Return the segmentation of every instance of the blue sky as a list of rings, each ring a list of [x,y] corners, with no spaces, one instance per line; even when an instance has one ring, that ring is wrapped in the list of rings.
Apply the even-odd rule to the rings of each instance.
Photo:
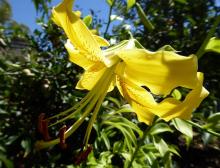
[[[37,17],[37,14],[35,10],[34,5],[31,0],[9,0],[10,3],[12,7],[13,17],[13,19],[17,21],[18,23],[22,23],[28,26],[32,32],[35,28],[40,28],[40,26],[35,22]],[[108,17],[109,6],[108,5],[106,2],[106,0],[75,0],[77,6],[78,4],[79,8],[79,9],[83,9],[83,16],[85,16],[90,13],[88,9],[92,9],[96,12],[98,12],[98,16],[106,21],[107,21]],[[52,0],[51,6],[54,6],[58,4],[62,0]],[[216,0],[216,2],[220,7],[220,0]]]
[[[10,5],[11,3],[12,11],[13,16],[11,17],[19,23],[22,23],[28,26],[32,32],[35,28],[40,28],[40,26],[36,24],[37,13],[31,0],[9,0]],[[77,6],[78,4],[79,8],[79,9],[83,9],[82,13],[84,17],[85,16],[90,13],[89,9],[92,9],[96,12],[98,12],[98,16],[100,16],[100,18],[104,18],[106,21],[108,16],[106,13],[108,13],[109,9],[109,7],[105,0],[75,0]],[[54,6],[61,2],[61,0],[52,0],[51,6]]]

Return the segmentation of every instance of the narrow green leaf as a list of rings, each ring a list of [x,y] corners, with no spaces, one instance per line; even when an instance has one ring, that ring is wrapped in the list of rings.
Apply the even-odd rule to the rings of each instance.
[[[155,152],[149,151],[147,154],[146,158],[150,165],[153,165],[157,157],[155,156]]]
[[[132,7],[133,7],[136,2],[136,0],[127,0],[127,10],[128,10]]]
[[[153,140],[153,142],[155,146],[158,150],[160,152],[161,156],[164,156],[169,150],[169,148],[166,142],[161,138],[155,137],[154,135]]]
[[[101,137],[103,140],[105,144],[107,149],[110,150],[111,146],[110,147],[110,142],[105,132],[103,131],[102,130]]]
[[[181,119],[177,118],[175,119],[173,119],[172,122],[175,128],[185,135],[191,138],[192,140],[193,136],[193,133],[192,126],[185,121]]]
[[[159,134],[165,132],[173,132],[173,130],[165,123],[157,123],[159,124],[155,124],[149,131],[149,134],[154,135]]]
[[[89,27],[91,25],[92,21],[92,16],[90,15],[88,15],[84,17],[83,20],[87,27]]]
[[[155,28],[152,24],[148,19],[139,3],[136,3],[136,8],[139,16],[141,20],[144,25],[148,30],[149,32],[150,30],[150,32],[154,30]]]
[[[215,52],[220,53],[220,39],[219,39],[215,37],[211,38],[206,46],[205,51],[211,51]]]
[[[121,105],[118,99],[111,97],[107,97],[106,99],[111,101],[112,102],[113,102],[119,109]]]
[[[116,153],[121,152],[121,149],[123,145],[122,141],[118,141],[114,143],[113,148],[113,153]]]
[[[175,154],[180,157],[181,157],[178,151],[176,150],[179,148],[174,145],[169,145],[169,151],[173,153],[174,154]]]

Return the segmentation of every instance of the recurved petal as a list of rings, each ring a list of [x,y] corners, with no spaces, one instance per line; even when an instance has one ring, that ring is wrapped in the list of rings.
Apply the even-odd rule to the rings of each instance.
[[[145,124],[149,125],[152,123],[154,116],[155,115],[151,112],[154,107],[156,104],[152,95],[147,91],[143,88],[130,81],[127,79],[116,76],[116,84],[121,94],[128,102],[131,106],[134,111],[137,115],[139,121],[142,122],[147,123]]]
[[[102,56],[100,47],[98,43],[90,31],[86,26],[82,20],[80,18],[78,13],[74,12],[72,12],[73,0],[63,0],[59,5],[53,8],[52,13],[52,18],[55,23],[59,26],[63,28],[67,36],[76,49],[80,51],[80,52],[84,52],[89,53],[85,56],[92,61],[102,61]]]
[[[153,111],[154,113],[155,114],[167,121],[168,121],[174,118],[189,119],[191,118],[191,115],[194,110],[198,107],[204,98],[208,96],[209,92],[203,87],[203,74],[199,72],[197,73],[198,81],[196,87],[186,96],[184,101],[182,102],[177,100],[173,98],[167,98],[157,105]]]
[[[135,103],[137,102],[132,102],[131,105],[133,109],[137,115],[138,121],[143,122],[148,125],[151,125],[155,116],[154,114],[147,110],[149,109],[147,108],[142,105]]]
[[[67,40],[66,45],[65,43],[65,48],[66,48],[69,54],[69,57],[70,61],[85,69],[86,70],[94,64],[94,62],[87,58],[86,55],[88,53],[83,53],[78,50],[77,51],[71,43],[70,40]]]
[[[122,75],[131,80],[140,86],[145,86],[149,88],[152,93],[159,95],[166,95],[170,93],[173,88],[180,86],[188,88],[195,88],[196,80],[197,80],[196,76],[197,70],[197,59],[194,55],[187,57],[182,56],[170,51],[163,51],[151,52],[147,50],[143,49],[129,49],[131,50],[126,50],[118,52],[118,56],[124,61],[126,65],[124,71]]]

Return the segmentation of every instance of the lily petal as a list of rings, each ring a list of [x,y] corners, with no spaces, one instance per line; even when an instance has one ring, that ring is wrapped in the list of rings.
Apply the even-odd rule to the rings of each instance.
[[[157,115],[162,118],[166,121],[168,121],[174,118],[189,119],[191,118],[191,113],[197,108],[204,98],[208,96],[209,92],[203,87],[203,74],[199,72],[197,73],[198,81],[196,86],[197,87],[188,93],[188,94],[183,102],[179,101],[174,98],[168,98],[159,103],[153,112]]]
[[[73,0],[63,0],[63,2],[61,3],[52,10],[52,18],[55,23],[63,28],[67,36],[70,40],[74,47],[81,52],[86,53],[86,57],[92,61],[102,61],[103,57],[102,56],[100,47],[98,43],[90,31],[86,26],[82,20],[80,18],[78,13],[72,12]]]
[[[86,89],[87,90],[91,90],[103,75],[106,69],[107,69],[105,65],[102,63],[98,62],[94,64],[85,71],[81,77],[81,78],[78,82],[76,86],[76,89],[80,89],[82,90]],[[110,85],[108,91],[109,92],[113,90],[115,83],[115,81],[113,80]]]
[[[194,88],[197,80],[196,76],[197,68],[197,59],[194,55],[187,57],[182,56],[170,51],[163,51],[151,52],[147,50],[143,49],[129,49],[131,50],[126,50],[118,52],[118,56],[124,61],[126,65],[124,71],[124,76],[128,78],[140,86],[145,86],[149,88],[152,93],[159,95],[168,95],[171,91],[173,89],[179,86],[190,88]]]
[[[84,89],[91,90],[102,76],[106,69],[105,65],[99,62],[98,62],[94,64],[89,68],[89,69],[85,71],[81,77],[81,78],[78,82],[76,86],[76,89]]]
[[[93,36],[96,40],[98,43],[100,47],[106,47],[110,46],[110,43],[105,39],[100,36],[96,35],[93,35]]]
[[[65,48],[66,48],[69,54],[69,57],[70,61],[78,65],[86,70],[91,66],[95,63],[94,62],[90,60],[86,57],[86,53],[83,53],[78,50],[77,51],[71,43],[70,40],[67,40],[66,45],[65,43]]]
[[[150,125],[152,122],[155,115],[150,111],[153,111],[153,109],[152,109],[156,104],[152,95],[147,91],[143,88],[137,85],[131,81],[127,80],[127,79],[116,76],[116,84],[121,94],[128,102],[137,115],[139,121],[142,122],[147,123],[145,124]]]

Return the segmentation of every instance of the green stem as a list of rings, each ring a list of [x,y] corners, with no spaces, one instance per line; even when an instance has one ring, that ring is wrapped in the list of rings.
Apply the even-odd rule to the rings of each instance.
[[[215,136],[220,138],[220,133],[218,133],[209,129],[206,128],[198,124],[188,120],[185,120],[186,122],[195,127],[202,130],[203,131],[207,132]]]
[[[108,20],[104,34],[105,39],[111,22],[111,18],[113,7],[114,5],[116,0],[113,0],[112,5],[110,7],[108,18]]]
[[[205,52],[205,49],[210,39],[211,38],[212,38],[216,30],[216,29],[220,22],[220,16],[217,16],[215,19],[215,21],[212,27],[209,31],[209,32],[206,37],[204,41],[199,49],[196,54],[199,60],[204,54]]]

